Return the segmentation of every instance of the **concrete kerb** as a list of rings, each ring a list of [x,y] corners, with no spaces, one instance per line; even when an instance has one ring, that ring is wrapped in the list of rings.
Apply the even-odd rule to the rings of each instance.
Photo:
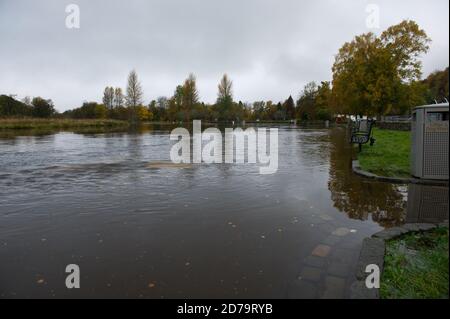
[[[367,266],[373,264],[379,267],[381,277],[384,267],[384,259],[386,248],[386,241],[392,240],[408,233],[425,232],[432,230],[438,227],[448,227],[448,222],[436,224],[418,223],[420,224],[405,224],[405,225],[384,230],[375,234],[369,238],[364,238],[357,267],[356,276],[357,280],[351,285],[350,299],[379,299],[379,289],[371,289],[367,288],[365,282],[368,275],[365,271]]]
[[[434,186],[448,186],[450,182],[446,181],[434,180],[418,179],[413,177],[409,178],[390,177],[380,176],[369,172],[362,169],[358,160],[354,160],[352,163],[352,171],[356,174],[363,177],[374,180],[383,182],[387,182],[395,184],[418,184]]]

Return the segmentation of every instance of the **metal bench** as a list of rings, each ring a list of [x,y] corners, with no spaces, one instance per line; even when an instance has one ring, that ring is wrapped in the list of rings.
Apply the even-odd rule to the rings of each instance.
[[[350,144],[358,144],[359,146],[359,152],[361,152],[363,143],[364,144],[366,144],[370,142],[370,146],[373,146],[376,140],[372,137],[372,129],[375,122],[374,120],[358,120],[355,122],[353,122],[352,127]]]

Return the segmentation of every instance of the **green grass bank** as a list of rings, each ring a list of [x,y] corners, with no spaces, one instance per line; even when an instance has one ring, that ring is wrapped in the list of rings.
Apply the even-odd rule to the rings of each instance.
[[[10,119],[0,119],[0,130],[62,130],[67,129],[90,128],[109,128],[128,127],[129,123],[125,121],[112,120],[108,119],[42,119],[30,118],[16,119],[12,118]]]
[[[438,228],[430,232],[409,234],[394,240],[387,242],[385,261],[385,266],[381,282],[380,296],[384,299],[449,299],[449,253],[448,249],[449,243],[448,228]]]
[[[367,144],[362,147],[362,152],[358,154],[358,159],[362,169],[381,176],[394,177],[410,177],[410,162],[411,136],[410,132],[389,130],[385,130],[374,128],[373,132],[373,136],[376,140],[375,146],[371,146]]]

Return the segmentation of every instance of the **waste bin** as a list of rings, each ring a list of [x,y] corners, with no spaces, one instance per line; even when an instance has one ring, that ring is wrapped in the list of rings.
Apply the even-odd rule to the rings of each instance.
[[[421,106],[414,109],[412,115],[411,129],[412,133],[411,164],[412,175],[418,178],[436,180],[449,180],[449,173],[448,169],[449,165],[449,103]]]

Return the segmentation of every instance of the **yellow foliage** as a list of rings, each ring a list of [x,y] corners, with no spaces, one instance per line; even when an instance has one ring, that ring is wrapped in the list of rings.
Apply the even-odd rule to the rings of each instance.
[[[333,66],[333,100],[337,112],[358,115],[367,115],[371,116],[386,114],[393,112],[404,113],[410,108],[413,101],[410,97],[420,95],[421,87],[416,84],[421,74],[421,63],[418,57],[429,50],[428,44],[430,40],[414,21],[405,21],[388,29],[379,37],[370,32],[357,37],[351,42],[347,43],[340,49]]]
[[[149,109],[143,106],[138,106],[136,109],[137,116],[140,121],[151,121],[153,118],[153,113],[149,111]]]

